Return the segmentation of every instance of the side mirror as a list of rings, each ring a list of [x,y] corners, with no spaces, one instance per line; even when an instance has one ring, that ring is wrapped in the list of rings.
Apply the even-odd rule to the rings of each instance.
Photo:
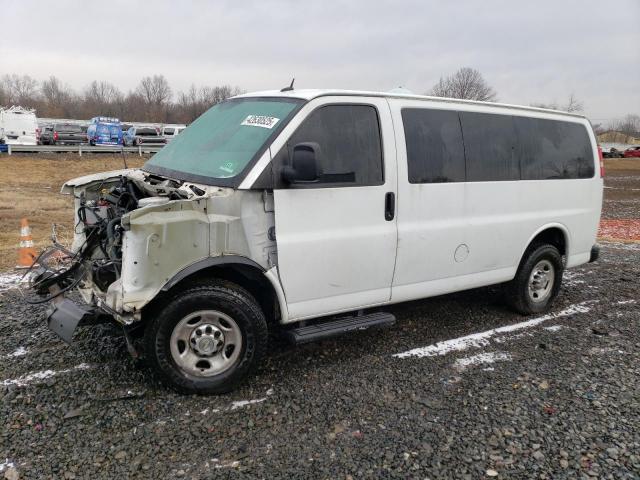
[[[294,147],[291,161],[291,165],[285,165],[282,169],[281,175],[283,180],[288,184],[305,183],[313,183],[319,180],[321,173],[318,161],[320,154],[320,147],[318,143],[313,142],[298,143]]]

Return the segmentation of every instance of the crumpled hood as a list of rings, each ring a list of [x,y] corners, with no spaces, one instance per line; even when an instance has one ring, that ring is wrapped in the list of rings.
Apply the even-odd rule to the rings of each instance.
[[[61,189],[61,193],[65,194],[69,194],[73,193],[73,188],[75,187],[87,185],[96,182],[111,179],[111,178],[115,179],[122,175],[128,175],[141,169],[124,169],[97,173],[83,176],[72,179],[64,183]]]

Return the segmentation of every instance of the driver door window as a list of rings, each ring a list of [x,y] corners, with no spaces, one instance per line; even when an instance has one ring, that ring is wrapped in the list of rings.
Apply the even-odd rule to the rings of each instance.
[[[277,156],[274,162],[278,166],[290,164],[294,146],[300,143],[313,142],[319,144],[320,150],[317,160],[321,171],[319,180],[301,188],[344,187],[380,185],[384,184],[381,139],[378,115],[376,108],[368,105],[328,105],[313,111],[291,137],[285,146]],[[275,181],[280,187],[284,186],[279,179]]]

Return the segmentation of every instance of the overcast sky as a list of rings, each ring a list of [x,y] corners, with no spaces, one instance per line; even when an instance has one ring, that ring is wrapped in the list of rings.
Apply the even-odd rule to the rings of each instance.
[[[630,113],[640,113],[640,0],[472,0],[448,2],[441,0],[403,1],[357,0],[341,2],[325,0],[305,1],[234,0],[228,1],[65,1],[3,0],[0,42],[0,75],[8,73],[28,74],[41,81],[52,74],[78,90],[94,79],[107,80],[125,91],[134,88],[143,75],[165,74],[175,92],[197,85],[233,84],[248,91],[283,87],[295,75],[297,87],[384,90],[401,85],[419,94],[429,90],[438,79],[465,65],[478,69],[497,92],[499,101],[522,104],[537,102],[563,102],[572,92],[584,102],[586,114],[596,122]]]

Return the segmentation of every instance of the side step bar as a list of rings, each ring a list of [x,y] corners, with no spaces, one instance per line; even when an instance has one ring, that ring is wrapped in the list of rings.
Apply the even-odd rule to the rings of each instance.
[[[364,315],[342,318],[322,323],[295,328],[285,332],[285,337],[292,343],[297,345],[338,336],[356,330],[365,330],[372,327],[391,325],[396,321],[395,316],[389,313],[379,312]]]

